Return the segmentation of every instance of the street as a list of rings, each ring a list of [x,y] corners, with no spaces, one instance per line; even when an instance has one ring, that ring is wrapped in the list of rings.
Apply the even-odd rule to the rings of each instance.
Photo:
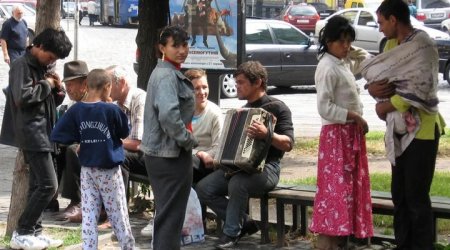
[[[137,28],[122,28],[98,25],[92,27],[88,26],[88,19],[83,19],[83,25],[79,27],[78,34],[78,59],[87,61],[89,69],[100,68],[104,68],[110,65],[115,64],[123,66],[129,71],[130,81],[135,85],[137,76],[133,70],[133,63],[135,59],[135,53],[136,47],[135,38],[137,34]],[[268,93],[278,98],[283,101],[291,108],[295,132],[295,136],[315,136],[319,135],[321,121],[316,108],[316,95],[313,87],[297,87],[280,89],[270,87]],[[374,111],[375,100],[361,87],[365,84],[365,80],[359,80],[358,84],[361,90],[361,96],[364,106],[364,118],[368,121],[370,130],[384,130],[385,125],[383,121],[379,120]],[[440,79],[438,95],[440,100],[440,111],[446,121],[450,124],[450,85],[442,79],[442,75],[440,75]],[[0,88],[7,87],[9,67],[1,59],[0,66]],[[236,99],[236,97],[231,99],[220,99],[220,106],[225,110],[231,108],[236,108],[241,106],[245,103]],[[62,19],[61,26],[67,33],[72,42],[74,41],[74,23],[73,19]],[[74,59],[74,49],[66,59],[58,61],[57,66],[57,72],[62,77],[64,63]],[[0,115],[3,116],[5,99],[4,95],[0,95]]]

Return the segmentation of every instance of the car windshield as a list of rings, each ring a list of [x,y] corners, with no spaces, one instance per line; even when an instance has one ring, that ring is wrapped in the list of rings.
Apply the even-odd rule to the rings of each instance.
[[[441,8],[450,7],[450,3],[449,0],[424,0],[420,2],[422,6],[419,7],[426,9],[429,8]]]
[[[63,2],[63,8],[66,9],[74,10],[75,8],[75,2]]]
[[[23,16],[34,16],[36,15],[34,11],[31,8],[24,5],[22,5],[23,9]],[[6,9],[8,13],[12,15],[12,11],[13,7],[17,4],[2,4],[5,9]]]
[[[316,10],[313,8],[306,7],[302,6],[293,6],[289,12],[290,15],[303,15],[310,16],[316,14]]]
[[[380,5],[382,1],[383,0],[367,0],[365,1],[364,2],[364,8],[373,9],[375,9],[376,10]]]

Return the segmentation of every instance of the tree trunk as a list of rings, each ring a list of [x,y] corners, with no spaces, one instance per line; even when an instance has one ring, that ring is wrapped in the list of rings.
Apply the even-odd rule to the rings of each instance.
[[[41,0],[39,1],[39,5],[37,8],[36,29],[35,31],[36,35],[43,31],[44,29],[49,28],[57,29],[60,28],[60,18],[61,1],[59,0]]]
[[[29,170],[27,164],[25,164],[22,151],[19,151],[17,156],[13,175],[12,190],[10,202],[10,206],[8,216],[7,227],[5,235],[10,237],[17,226],[19,218],[24,210],[27,202],[28,189],[29,185]],[[49,28],[59,29],[60,25],[60,0],[38,0],[37,5],[36,29],[35,31],[36,35],[43,31],[44,29]]]
[[[140,88],[146,90],[149,77],[152,71],[156,67],[159,52],[158,51],[157,41],[159,33],[158,34],[159,29],[167,25],[169,18],[169,0],[151,1],[143,0],[139,0],[139,22],[138,33],[136,39],[137,46],[140,51],[140,56],[138,60],[139,67],[137,85]]]
[[[5,236],[12,236],[13,231],[17,228],[18,220],[24,210],[25,206],[27,202],[27,198],[29,183],[29,167],[24,161],[23,153],[20,149],[16,157],[15,166],[13,173],[12,192],[11,194],[10,205],[7,222],[7,226]]]

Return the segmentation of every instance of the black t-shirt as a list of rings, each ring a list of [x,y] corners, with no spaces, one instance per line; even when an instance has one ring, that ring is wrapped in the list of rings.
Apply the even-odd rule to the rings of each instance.
[[[248,108],[262,108],[267,111],[273,114],[277,119],[276,124],[274,130],[275,133],[288,136],[294,143],[294,133],[292,119],[292,115],[290,110],[285,103],[275,98],[264,95],[264,96],[252,103],[248,103],[243,107]],[[272,146],[271,145],[267,156],[266,161],[270,161],[276,159],[280,159],[284,156],[284,151],[282,151]]]

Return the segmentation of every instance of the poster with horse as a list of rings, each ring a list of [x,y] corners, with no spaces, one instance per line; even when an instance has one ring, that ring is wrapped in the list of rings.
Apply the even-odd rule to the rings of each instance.
[[[187,68],[220,69],[235,68],[237,63],[237,14],[238,0],[170,0],[170,12],[171,24],[183,27],[188,33],[190,37],[189,44],[190,48],[189,55],[182,67]]]

